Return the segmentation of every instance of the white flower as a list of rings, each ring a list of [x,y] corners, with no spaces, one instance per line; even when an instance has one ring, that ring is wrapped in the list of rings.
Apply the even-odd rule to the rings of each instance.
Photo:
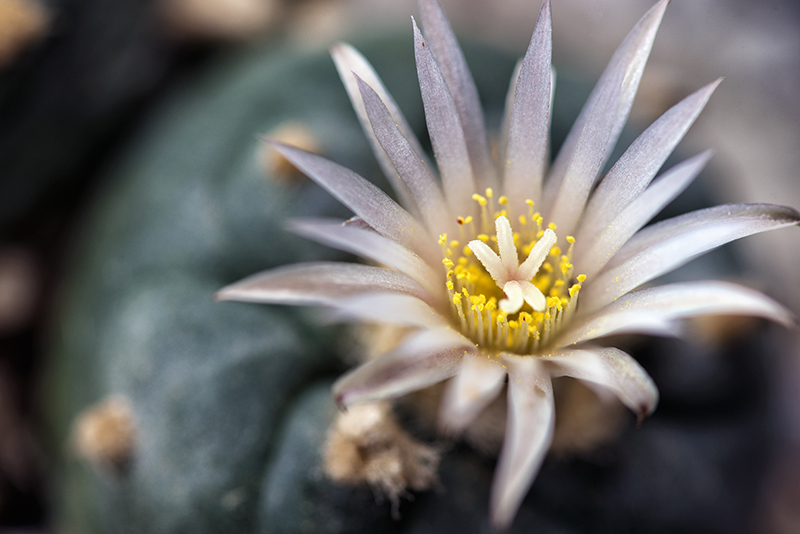
[[[667,1],[661,0],[637,24],[613,56],[551,167],[547,161],[552,87],[550,6],[545,1],[528,50],[512,82],[497,160],[492,157],[476,88],[452,32],[436,0],[422,0],[420,8],[427,39],[414,24],[417,72],[440,181],[397,106],[367,61],[349,45],[334,46],[333,58],[376,155],[399,198],[401,205],[356,173],[317,156],[275,142],[277,150],[354,212],[355,218],[344,223],[315,220],[295,221],[292,226],[297,233],[358,255],[381,266],[313,262],[259,274],[220,290],[217,298],[271,303],[327,305],[341,317],[410,327],[411,332],[400,347],[343,375],[333,388],[340,407],[401,395],[451,378],[441,409],[440,422],[450,430],[463,429],[502,389],[508,375],[508,418],[506,436],[492,489],[491,514],[495,528],[507,528],[540,467],[553,435],[554,413],[551,377],[570,376],[610,391],[641,417],[653,412],[659,397],[654,383],[633,358],[618,349],[593,346],[592,341],[613,333],[674,334],[678,319],[709,314],[759,315],[790,326],[794,316],[775,301],[746,288],[716,280],[636,289],[716,246],[751,234],[797,224],[800,216],[790,208],[767,205],[724,205],[691,213],[642,227],[689,184],[710,157],[709,151],[695,156],[653,178],[709,99],[719,80],[684,98],[640,135],[595,188],[595,182],[623,128]]]

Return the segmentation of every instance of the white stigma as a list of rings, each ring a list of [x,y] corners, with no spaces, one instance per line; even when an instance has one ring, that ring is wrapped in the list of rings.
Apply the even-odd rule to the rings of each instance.
[[[501,215],[495,219],[499,256],[486,244],[479,240],[469,241],[469,247],[507,297],[498,303],[500,310],[507,314],[517,313],[524,303],[528,303],[535,311],[543,311],[546,307],[546,299],[543,293],[531,283],[550,251],[557,241],[557,235],[550,229],[545,230],[544,234],[534,245],[523,263],[519,264],[511,226],[507,218]]]

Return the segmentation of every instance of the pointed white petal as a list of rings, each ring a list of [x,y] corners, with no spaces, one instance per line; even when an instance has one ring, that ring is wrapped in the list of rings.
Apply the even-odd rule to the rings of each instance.
[[[504,192],[509,198],[509,209],[511,214],[521,214],[526,212],[525,199],[532,199],[537,205],[540,201],[543,176],[549,159],[548,147],[550,116],[552,39],[552,26],[549,0],[545,0],[529,46],[520,68],[509,123],[507,147],[503,161],[504,173]]]
[[[453,99],[431,51],[418,28],[414,22],[415,54],[419,81],[429,134],[441,176],[446,199],[455,215],[470,215],[475,209],[475,203],[471,196],[477,191],[462,125]]]
[[[497,179],[489,148],[483,113],[476,86],[454,34],[437,0],[420,0],[419,7],[422,24],[427,40],[454,102],[463,128],[465,141],[476,180],[476,184],[482,192],[486,187],[497,187]]]
[[[642,284],[674,269],[703,253],[733,240],[764,231],[795,225],[800,221],[800,214],[791,208],[762,204],[738,204],[718,206],[690,213],[657,223],[638,232],[617,254],[600,274],[581,293],[581,301],[585,311],[590,312],[600,308]]]
[[[574,271],[585,274],[589,279],[593,279],[632,236],[686,188],[699,173],[711,157],[712,151],[708,150],[675,166],[658,178],[637,198],[627,206],[591,241],[578,240],[575,248]]]
[[[500,363],[483,353],[464,354],[457,374],[448,384],[443,397],[439,415],[440,427],[447,432],[454,433],[462,432],[484,408],[495,399],[503,387],[506,374],[506,370]]]
[[[618,94],[618,102],[610,134],[607,140],[603,162],[608,158],[626,121],[658,28],[669,0],[661,0],[647,12],[627,36],[613,56],[586,103],[557,156],[545,185],[545,207],[550,206],[555,198],[565,174],[580,144],[579,140],[589,121],[589,117],[597,101],[606,98],[605,94],[616,85],[621,74],[622,84]]]
[[[532,247],[527,259],[521,264],[517,270],[517,278],[520,280],[531,280],[536,274],[552,248],[557,243],[557,236],[551,229],[546,229],[541,239]]]
[[[327,318],[332,322],[357,321],[392,324],[402,326],[416,326],[420,327],[445,326],[449,323],[436,309],[417,297],[395,292],[373,292],[337,300],[331,311],[326,314]],[[446,313],[446,307],[441,310]]]
[[[404,205],[414,209],[415,204],[406,186],[398,177],[387,154],[383,150],[371,128],[364,102],[356,81],[356,75],[362,79],[375,90],[385,104],[402,134],[419,154],[424,154],[419,143],[401,112],[377,74],[367,60],[353,47],[345,43],[338,43],[332,47],[330,51],[339,75],[342,80],[349,97],[363,129],[366,134],[378,161],[384,173]]]
[[[475,256],[481,263],[493,279],[497,282],[498,286],[505,284],[507,277],[507,273],[503,265],[501,258],[486,244],[479,240],[474,240],[469,242],[469,248]]]
[[[349,252],[391,268],[396,269],[412,278],[436,298],[445,298],[443,274],[437,272],[414,252],[370,229],[366,229],[351,225],[344,225],[336,220],[291,220],[288,229],[296,233],[335,248]]]
[[[268,141],[295,166],[330,193],[378,232],[410,249],[429,261],[434,262],[440,257],[440,253],[426,230],[419,222],[376,186],[351,170],[316,155],[273,141]]]
[[[519,282],[515,280],[511,280],[503,285],[503,290],[507,298],[501,299],[498,304],[501,311],[510,315],[518,312],[524,304],[524,297],[522,288]]]
[[[516,246],[514,242],[513,233],[509,222],[506,217],[501,215],[495,219],[495,224],[499,255],[504,268],[507,272],[512,273],[516,272],[519,265]]]
[[[499,132],[498,161],[501,162],[500,167],[501,171],[505,166],[510,126],[514,99],[516,91],[516,87],[522,65],[522,58],[516,64],[510,80],[509,87],[506,94],[504,112]],[[508,194],[508,188],[504,183],[503,188],[504,194]]]
[[[397,349],[362,365],[342,376],[333,386],[334,399],[342,409],[355,404],[382,399],[397,397],[413,391],[427,387],[451,377],[458,371],[459,363],[464,354],[474,350],[474,345],[468,340],[449,327],[424,330],[414,335]]]
[[[745,315],[761,317],[775,321],[787,327],[792,327],[795,323],[794,315],[780,304],[758,292],[739,285],[717,281],[700,281],[671,284],[640,290],[625,295],[589,317],[574,319],[574,326],[558,336],[557,343],[561,345],[571,345],[615,333],[651,332],[651,327],[661,321],[665,326],[679,319],[707,315]]]
[[[624,73],[620,70],[610,79],[590,110],[584,127],[581,131],[572,158],[568,161],[560,186],[547,213],[546,220],[555,223],[563,233],[572,234],[580,218],[590,191],[605,161],[605,151],[610,141],[617,115]]]
[[[588,348],[584,350],[563,350],[543,357],[543,361],[547,362],[553,366],[550,372],[552,376],[568,376],[600,385],[613,393],[641,419],[654,411],[658,401],[658,391],[652,379],[642,367],[630,356],[617,348]]]
[[[528,281],[518,282],[522,290],[522,295],[526,303],[527,303],[536,311],[544,311],[546,307],[546,299],[542,291]]]
[[[554,409],[552,385],[548,371],[538,358],[501,354],[508,368],[509,379],[508,388],[509,412],[505,439],[496,470],[491,492],[490,511],[491,522],[496,531],[504,530],[509,526],[540,467],[552,440],[554,424]]]
[[[640,135],[625,152],[599,184],[587,206],[581,224],[581,229],[575,234],[578,241],[591,240],[603,229],[627,206],[642,193],[695,120],[722,79],[721,78],[688,96],[666,112]]]
[[[423,156],[414,149],[398,128],[395,120],[376,92],[362,80],[356,76],[357,81],[370,123],[373,132],[392,164],[393,168],[405,184],[427,227],[437,234],[452,232],[454,218],[450,213],[434,174]]]
[[[233,300],[250,302],[273,303],[301,305],[335,305],[347,297],[379,291],[400,293],[418,299],[432,300],[419,284],[404,274],[383,268],[350,263],[334,262],[317,262],[283,267],[253,275],[218,291],[215,295],[215,300]]]

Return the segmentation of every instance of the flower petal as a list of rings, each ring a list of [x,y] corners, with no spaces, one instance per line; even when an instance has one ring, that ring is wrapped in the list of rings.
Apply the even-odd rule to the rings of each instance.
[[[472,200],[472,196],[477,190],[467,148],[464,132],[455,103],[439,68],[419,29],[414,21],[415,54],[421,94],[431,141],[442,180],[445,196],[454,214],[467,216],[474,212],[475,204]]]
[[[589,127],[590,118],[598,101],[605,100],[609,91],[617,91],[618,80],[622,79],[622,85],[619,89],[617,104],[609,110],[614,116],[604,117],[611,125],[600,167],[610,154],[626,121],[658,28],[669,0],[661,0],[644,15],[617,49],[578,117],[552,166],[544,192],[544,208],[551,206],[561,186],[565,175],[581,144],[580,139],[585,128]]]
[[[335,262],[317,262],[287,266],[256,274],[221,289],[214,296],[216,300],[233,300],[249,302],[274,303],[297,305],[335,305],[345,298],[357,295],[379,291],[400,293],[417,299],[430,300],[430,295],[416,282],[404,274],[388,269],[351,263]]]
[[[500,363],[483,353],[464,354],[457,374],[448,384],[441,404],[439,417],[440,427],[449,433],[458,433],[468,426],[483,409],[496,398],[503,386],[506,375],[506,370]]]
[[[435,234],[451,232],[454,220],[445,201],[435,176],[422,155],[414,150],[413,146],[402,133],[398,127],[396,121],[375,91],[356,75],[357,81],[369,120],[370,128],[391,162],[392,167],[403,181],[428,228],[433,229]]]
[[[545,0],[542,6],[538,21],[515,82],[515,89],[509,121],[507,146],[503,160],[504,170],[504,192],[509,198],[509,209],[511,214],[521,214],[526,213],[525,199],[531,199],[538,205],[541,195],[542,181],[549,158],[548,150],[550,115],[552,40],[552,25],[549,0]]]
[[[684,190],[699,173],[711,157],[712,151],[708,150],[675,166],[654,181],[644,192],[621,211],[618,216],[605,226],[592,241],[578,240],[575,249],[575,272],[581,272],[591,279],[602,269],[631,237],[660,211]],[[590,245],[581,247],[578,245]]]
[[[695,120],[722,79],[720,78],[687,97],[667,111],[637,138],[614,165],[605,177],[599,184],[587,206],[581,222],[581,228],[576,235],[578,242],[591,240],[602,230],[627,206],[642,193]]]
[[[418,297],[396,292],[378,292],[357,295],[344,299],[339,299],[326,315],[331,322],[354,321],[354,320],[373,323],[384,323],[402,326],[416,326],[420,327],[445,326],[449,323],[437,310]]]
[[[701,281],[663,285],[633,292],[622,297],[585,319],[576,318],[574,326],[560,334],[556,342],[561,346],[572,345],[611,334],[650,331],[658,319],[666,325],[679,319],[707,315],[747,315],[761,317],[775,321],[787,327],[792,327],[795,323],[794,315],[779,303],[754,290],[734,284],[718,281]]]
[[[496,470],[491,492],[490,511],[491,523],[496,530],[504,530],[509,526],[542,463],[551,442],[554,428],[554,409],[552,385],[548,371],[538,358],[520,357],[507,354],[500,354],[508,368],[509,379],[508,390],[509,412],[505,439]]]
[[[340,222],[322,219],[312,220],[291,220],[288,227],[295,233],[315,240],[329,246],[355,254],[380,264],[400,271],[416,281],[433,296],[441,298],[445,297],[443,277],[438,274],[425,261],[412,251],[372,230],[358,227],[354,225],[344,225]]]
[[[552,376],[568,376],[602,386],[613,393],[641,419],[653,412],[658,402],[658,391],[652,379],[636,360],[624,352],[616,348],[591,348],[584,350],[566,350],[543,356],[543,360],[555,367],[550,371]]]
[[[674,269],[703,253],[733,240],[764,231],[795,225],[800,221],[800,214],[791,208],[764,204],[737,204],[719,206],[693,212],[657,223],[638,232],[612,259],[606,267],[581,294],[581,301],[585,311],[591,312],[609,303],[642,284]]]
[[[290,146],[269,140],[272,145],[295,166],[330,193],[378,232],[408,248],[431,262],[439,261],[440,254],[425,228],[412,216],[379,188],[356,173],[344,167],[326,159]]]
[[[368,61],[353,47],[345,43],[338,43],[331,48],[330,52],[340,77],[343,83],[363,129],[366,134],[378,161],[384,173],[404,205],[415,208],[415,203],[406,186],[398,177],[388,155],[381,146],[372,130],[363,99],[359,90],[356,78],[361,78],[377,93],[385,104],[399,130],[418,154],[425,155],[417,139],[397,105]]]
[[[449,378],[457,373],[460,361],[464,354],[474,350],[474,345],[467,339],[448,327],[424,330],[411,336],[409,340],[398,348],[358,367],[339,378],[333,386],[333,396],[340,408],[344,409],[355,404],[381,399],[396,397],[434,384]]]
[[[437,0],[420,0],[419,7],[422,25],[430,47],[455,104],[462,127],[467,148],[477,184],[481,191],[488,187],[497,187],[496,171],[490,153],[483,112],[476,86],[455,36]]]
[[[615,71],[615,76],[610,79],[590,110],[584,128],[581,130],[573,156],[568,162],[559,188],[547,213],[546,219],[556,224],[562,233],[571,234],[578,223],[590,191],[605,161],[605,151],[613,131],[618,110],[623,81],[623,71]]]

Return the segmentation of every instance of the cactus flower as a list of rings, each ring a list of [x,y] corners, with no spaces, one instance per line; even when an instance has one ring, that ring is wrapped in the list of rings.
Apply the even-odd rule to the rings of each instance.
[[[349,221],[301,220],[289,223],[295,233],[361,256],[371,264],[323,262],[287,266],[253,276],[218,291],[217,299],[330,307],[338,318],[406,327],[408,334],[397,348],[350,371],[335,383],[333,394],[340,407],[396,397],[449,379],[438,416],[442,426],[453,433],[463,429],[506,387],[509,407],[505,438],[493,483],[490,507],[492,525],[501,530],[511,523],[549,448],[554,428],[553,377],[569,376],[612,393],[641,418],[655,410],[659,394],[651,378],[633,358],[619,349],[595,344],[606,335],[625,333],[674,334],[680,319],[710,314],[758,315],[790,326],[795,319],[783,306],[753,290],[726,282],[701,281],[640,288],[646,283],[717,246],[751,234],[798,224],[800,217],[794,209],[766,204],[732,204],[705,209],[644,226],[667,204],[688,186],[711,156],[705,151],[655,176],[718,86],[719,79],[696,91],[664,113],[632,143],[601,180],[600,175],[626,121],[667,0],[660,1],[645,14],[616,51],[552,164],[549,160],[549,130],[553,84],[550,4],[545,0],[527,52],[514,75],[495,152],[490,146],[476,87],[449,24],[436,0],[421,0],[420,11],[425,34],[413,23],[417,73],[436,166],[432,165],[386,88],[364,57],[347,44],[332,48],[334,62],[377,158],[396,192],[397,202],[366,179],[329,160],[273,141],[283,156],[355,213]]]

